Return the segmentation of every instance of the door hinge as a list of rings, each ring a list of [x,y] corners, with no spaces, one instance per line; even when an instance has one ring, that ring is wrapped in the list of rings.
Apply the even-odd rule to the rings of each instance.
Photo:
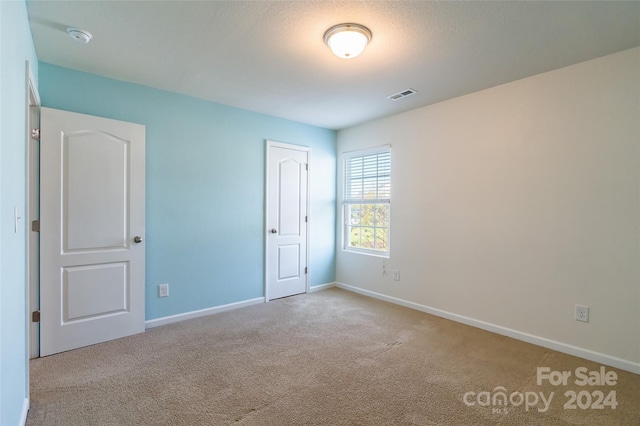
[[[306,168],[306,171],[310,170],[309,169],[309,164],[307,164],[309,163],[305,164]]]
[[[41,132],[39,128],[35,128],[37,129],[32,129],[31,134],[32,139],[39,141],[40,141],[40,138]]]
[[[305,267],[304,272],[306,275],[308,273],[308,269],[309,268]]]
[[[32,322],[40,322],[40,311],[33,311],[32,314]]]
[[[305,216],[305,222],[308,222],[308,216]]]
[[[31,226],[32,232],[40,232],[40,220],[36,220],[32,221],[32,228]]]

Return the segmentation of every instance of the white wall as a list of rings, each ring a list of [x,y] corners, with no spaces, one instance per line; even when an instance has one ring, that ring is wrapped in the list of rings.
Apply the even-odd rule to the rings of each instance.
[[[614,364],[640,373],[640,47],[600,58],[340,131],[338,135],[338,153],[384,144],[392,144],[392,211],[391,258],[386,260],[342,251],[340,236],[337,251],[337,282],[515,331],[519,337],[530,335],[555,342],[571,353],[602,355]],[[590,323],[579,323],[573,319],[574,304],[590,305]],[[388,270],[401,269],[401,282],[382,275],[383,262]],[[343,179],[339,170],[339,200]]]

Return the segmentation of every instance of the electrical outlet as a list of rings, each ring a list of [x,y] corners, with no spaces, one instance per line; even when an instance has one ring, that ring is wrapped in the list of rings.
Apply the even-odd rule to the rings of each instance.
[[[400,271],[396,269],[397,270],[393,270],[393,280],[398,281],[400,280]]]
[[[575,320],[578,321],[585,322],[589,322],[589,307],[587,306],[583,306],[575,304]]]
[[[160,284],[158,287],[159,298],[160,297],[168,297],[169,295],[169,284]]]

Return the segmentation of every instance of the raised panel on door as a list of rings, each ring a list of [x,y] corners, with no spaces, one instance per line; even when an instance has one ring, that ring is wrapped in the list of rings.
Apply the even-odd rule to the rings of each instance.
[[[300,266],[301,255],[300,244],[283,244],[278,246],[278,271],[277,280],[279,281],[291,279],[296,279],[300,278],[301,272],[301,264]]]
[[[75,267],[63,267],[61,284],[62,302],[62,324],[69,324],[76,321],[95,320],[107,316],[126,313],[130,312],[130,303],[129,262],[117,262],[109,264],[88,265]]]
[[[129,211],[128,206],[130,182],[128,173],[130,142],[103,132],[89,131],[81,131],[63,135],[63,162],[62,172],[63,220],[63,253],[80,250],[94,250],[119,248],[123,249],[128,246],[128,237]]]
[[[277,192],[278,204],[278,237],[281,238],[287,236],[299,236],[301,232],[301,218],[302,214],[301,191],[300,187],[302,182],[301,169],[305,165],[291,158],[286,158],[278,163],[278,188]]]

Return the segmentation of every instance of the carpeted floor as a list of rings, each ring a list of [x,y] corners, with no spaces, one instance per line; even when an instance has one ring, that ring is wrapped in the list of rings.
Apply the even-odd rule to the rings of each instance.
[[[599,372],[601,365],[335,288],[151,329],[145,333],[31,361],[31,405],[27,425],[261,425],[640,425],[640,376],[607,367],[617,375],[616,385],[577,386],[576,368],[585,367],[588,372]],[[537,384],[537,367],[571,372],[566,385]],[[576,393],[575,410],[564,405],[571,402],[571,391]],[[508,396],[504,405],[501,392]]]

